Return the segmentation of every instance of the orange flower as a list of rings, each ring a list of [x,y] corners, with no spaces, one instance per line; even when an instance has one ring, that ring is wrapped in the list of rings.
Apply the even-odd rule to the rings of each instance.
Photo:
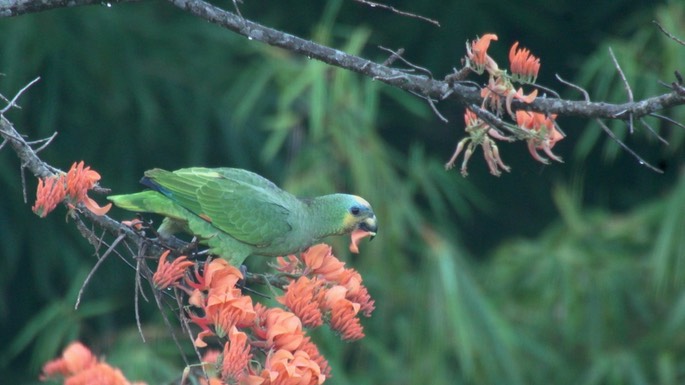
[[[199,347],[207,346],[203,339],[214,334],[209,327],[214,325],[214,330],[218,336],[223,337],[233,326],[242,327],[251,325],[256,316],[251,297],[242,295],[241,290],[235,287],[236,283],[242,278],[242,273],[223,259],[216,259],[205,264],[202,275],[196,270],[194,275],[196,283],[186,277],[186,283],[194,289],[189,297],[189,303],[204,310],[204,316],[199,317],[191,313],[189,318],[202,329],[195,341],[195,345]]]
[[[102,385],[131,385],[120,370],[105,363],[97,363],[96,365],[72,376],[65,380],[64,385],[91,385],[95,384]]]
[[[225,384],[234,384],[241,383],[248,376],[248,365],[251,357],[250,350],[247,340],[247,334],[240,332],[234,327],[228,333],[229,341],[224,345],[222,369],[222,378]]]
[[[311,247],[302,253],[302,258],[306,266],[312,273],[320,276],[329,281],[335,281],[339,275],[344,271],[344,263],[339,260],[332,254],[332,250],[330,246],[325,244],[318,244]]]
[[[55,209],[58,204],[64,200],[66,193],[64,186],[66,180],[64,173],[41,179],[39,179],[36,194],[36,201],[32,209],[39,217],[43,218],[50,212]]]
[[[316,363],[319,367],[322,374],[329,378],[331,377],[331,369],[327,361],[323,355],[319,351],[317,346],[311,341],[309,337],[305,337],[305,338],[301,347],[300,346],[300,350],[305,352],[309,355],[310,359]]]
[[[108,212],[112,205],[111,203],[101,207],[92,199],[87,196],[87,191],[93,188],[101,178],[100,174],[88,167],[84,167],[84,161],[73,164],[67,174],[66,181],[66,194],[74,205],[82,202],[87,209],[97,215],[103,215]]]
[[[171,251],[167,250],[160,257],[157,269],[153,276],[153,282],[156,287],[161,290],[165,289],[171,286],[176,286],[184,275],[186,270],[190,267],[194,265],[194,262],[188,261],[186,256],[181,256],[175,259],[171,262],[167,263],[167,258]]]
[[[95,185],[101,178],[100,174],[95,171],[90,169],[90,167],[84,167],[84,162],[80,161],[73,164],[67,174],[67,195],[73,200],[79,202],[84,200],[87,194],[87,191],[95,186]]]
[[[199,348],[207,347],[207,343],[203,339],[209,337],[216,335],[208,328],[208,322],[203,322],[207,319],[194,316],[191,313],[190,317],[191,321],[192,321],[199,325],[202,329],[198,334],[194,341],[194,345]]]
[[[288,308],[296,315],[300,318],[304,326],[314,328],[323,325],[323,316],[320,307],[320,303],[324,297],[323,282],[315,278],[311,280],[304,275],[295,281],[289,284],[283,296],[276,299]]]
[[[301,320],[294,314],[275,307],[267,316],[266,322],[267,330],[267,342],[276,349],[284,349],[289,351],[293,351],[299,347],[303,341],[304,335],[302,328]]]
[[[306,352],[299,350],[293,353],[283,349],[270,353],[267,357],[264,369],[260,376],[265,379],[264,385],[320,385],[325,381],[326,377],[321,372],[320,368],[309,356]]]
[[[264,341],[264,348],[269,349],[284,349],[290,351],[295,351],[302,344],[304,337],[301,320],[294,314],[279,308],[268,308],[258,305],[256,309],[259,321],[253,327],[254,336]]]
[[[516,114],[517,125],[526,131],[528,135],[527,141],[529,151],[534,159],[545,164],[550,163],[547,159],[539,155],[537,150],[542,150],[552,159],[559,162],[563,160],[551,151],[555,144],[564,137],[556,128],[555,122],[556,114],[549,116],[540,113],[518,110]]]
[[[243,276],[239,269],[231,265],[226,260],[218,258],[205,263],[202,275],[196,270],[194,275],[195,279],[195,283],[191,279],[186,279],[186,283],[190,286],[201,291],[213,289],[218,290],[231,290],[239,280],[243,278]]]
[[[278,257],[276,267],[277,270],[285,273],[294,274],[302,274],[302,264],[300,260],[294,255],[290,255],[286,257]]]
[[[490,77],[488,86],[481,89],[481,97],[483,97],[482,108],[486,108],[489,104],[489,109],[499,116],[503,113],[502,108],[502,99],[504,99],[506,110],[513,118],[514,114],[511,107],[511,105],[514,99],[530,104],[536,99],[538,91],[537,89],[527,95],[525,95],[522,88],[516,90],[510,81],[505,76],[499,76],[495,77]]]
[[[515,42],[512,46],[509,53],[509,59],[511,64],[512,78],[517,81],[524,83],[535,83],[540,67],[540,60],[531,54],[529,50],[524,48],[518,49],[518,42]]]
[[[491,41],[499,40],[496,34],[486,34],[485,35],[469,44],[466,45],[467,55],[467,65],[475,71],[476,73],[481,74],[486,70],[493,75],[499,71],[496,62],[486,53]]]
[[[61,375],[67,377],[91,367],[97,363],[97,359],[86,346],[79,342],[72,342],[63,352],[62,357],[48,362],[43,366],[41,380],[57,375]]]
[[[340,333],[341,338],[348,340],[357,340],[364,337],[363,330],[359,320],[356,316],[362,306],[345,298],[347,289],[342,286],[334,286],[327,291],[325,299],[326,307],[331,310],[330,323],[332,329]]]
[[[226,295],[221,301],[210,296],[208,300],[208,304],[205,309],[207,319],[215,326],[216,334],[222,338],[228,330],[235,326],[242,327],[248,326],[254,321],[256,314],[253,308],[252,299],[248,296],[230,296]],[[241,291],[235,290],[239,293]]]
[[[67,347],[64,351],[61,358],[46,363],[43,368],[43,373],[40,377],[41,382],[59,375],[64,376],[64,385],[89,385],[93,384],[104,385],[144,385],[144,383],[131,383],[127,380],[119,369],[114,368],[103,362],[99,362],[89,349],[79,342],[74,342]]]
[[[340,275],[339,283],[345,287],[347,291],[346,290],[345,298],[360,305],[360,311],[367,317],[369,317],[375,308],[374,303],[375,303],[371,298],[366,287],[362,283],[362,278],[360,274],[353,269],[346,269],[344,273]]]
[[[236,289],[233,295],[227,293],[221,298],[218,296],[208,297],[207,303],[211,302],[213,304],[202,304],[205,315],[200,317],[192,313],[189,314],[190,319],[202,329],[195,339],[195,346],[200,347],[206,347],[207,345],[203,338],[215,335],[222,337],[233,327],[245,327],[251,325],[256,318],[256,313],[252,303],[252,299],[248,296],[240,295],[240,290]],[[209,327],[214,325],[214,333]]]

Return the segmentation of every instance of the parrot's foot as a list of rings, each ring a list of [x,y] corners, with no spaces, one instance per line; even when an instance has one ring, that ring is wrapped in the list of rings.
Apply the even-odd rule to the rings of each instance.
[[[179,248],[178,247],[178,252],[182,255],[188,255],[194,253],[199,254],[202,252],[197,252],[199,244],[199,241],[197,237],[193,237],[193,238],[190,243],[186,243]],[[176,241],[178,241],[183,242],[176,238],[172,236]]]

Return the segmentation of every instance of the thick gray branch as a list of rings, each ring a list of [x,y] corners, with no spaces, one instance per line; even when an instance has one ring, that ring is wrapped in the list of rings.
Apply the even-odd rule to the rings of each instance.
[[[57,8],[65,8],[84,5],[101,4],[114,4],[118,3],[140,1],[138,0],[113,0],[109,1],[95,0],[0,0],[0,18],[18,16],[23,14],[39,12]]]
[[[475,87],[430,78],[424,75],[417,75],[386,66],[261,25],[219,8],[201,0],[168,0],[175,6],[200,18],[218,25],[254,40],[263,42],[278,47],[339,67],[350,70],[424,97],[436,100],[452,99],[466,105],[471,104],[479,105],[481,101],[479,90]],[[633,103],[616,104],[539,98],[530,105],[515,101],[512,106],[517,109],[521,108],[567,116],[577,116],[586,118],[627,119],[631,113],[634,119],[674,106],[685,104],[685,96],[674,91],[668,93]],[[100,0],[0,0],[0,17],[14,16],[56,8],[82,5],[101,4]],[[129,2],[134,0],[115,0],[107,3]]]

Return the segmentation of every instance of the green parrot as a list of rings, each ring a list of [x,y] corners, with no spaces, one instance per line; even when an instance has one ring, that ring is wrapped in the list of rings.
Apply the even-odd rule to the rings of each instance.
[[[369,203],[361,197],[344,194],[332,194],[309,199],[299,199],[259,175],[246,170],[231,168],[187,168],[174,171],[154,169],[145,172],[140,182],[151,189],[137,193],[107,197],[116,205],[129,211],[157,213],[165,217],[158,231],[162,237],[184,232],[197,236],[201,242],[207,245],[210,253],[221,256],[234,266],[239,266],[250,255],[281,256],[300,252],[330,235],[352,234],[351,251],[357,250],[357,242],[366,236],[375,236],[377,229],[376,217]]]

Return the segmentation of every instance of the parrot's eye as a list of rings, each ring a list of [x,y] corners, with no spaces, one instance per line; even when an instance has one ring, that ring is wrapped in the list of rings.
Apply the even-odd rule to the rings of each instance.
[[[360,208],[356,206],[353,206],[350,210],[351,214],[355,215],[355,216],[359,214],[360,212]]]

